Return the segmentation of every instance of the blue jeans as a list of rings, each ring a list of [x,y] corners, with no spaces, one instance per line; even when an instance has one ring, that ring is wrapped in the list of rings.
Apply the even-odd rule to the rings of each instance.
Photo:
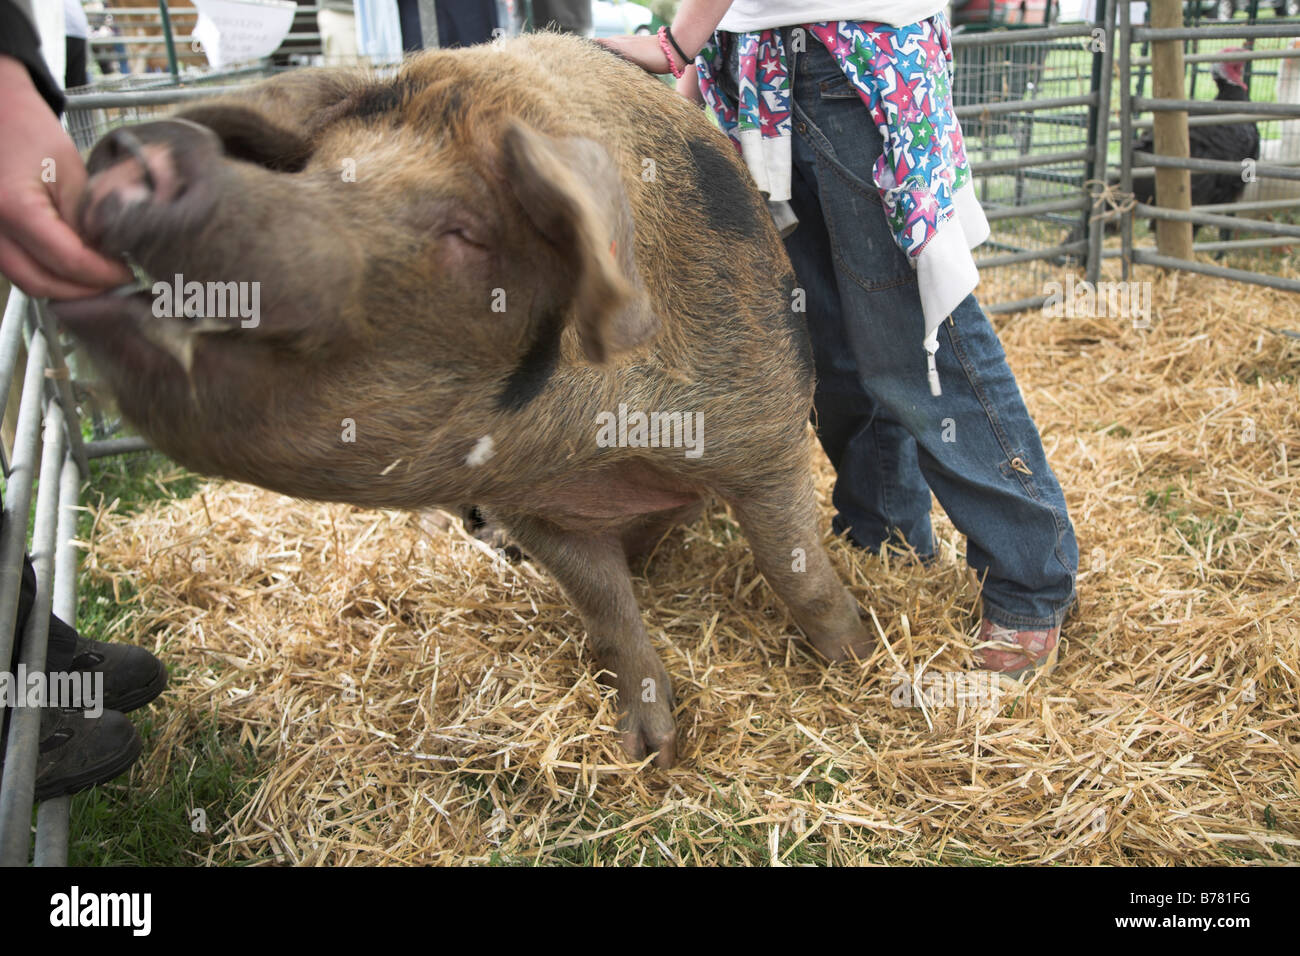
[[[800,222],[785,244],[803,289],[818,378],[814,414],[819,438],[837,473],[834,529],[871,550],[898,534],[924,559],[933,555],[930,490],[967,540],[967,560],[984,582],[983,613],[996,624],[1018,630],[1058,627],[1073,598],[1079,552],[1065,502],[996,334],[973,294],[967,297],[941,326],[937,362],[943,394],[933,398],[927,382],[923,316],[915,272],[891,234],[871,173],[883,143],[870,114],[822,43],[809,36],[806,51],[794,53],[787,33],[794,113],[792,207]]]

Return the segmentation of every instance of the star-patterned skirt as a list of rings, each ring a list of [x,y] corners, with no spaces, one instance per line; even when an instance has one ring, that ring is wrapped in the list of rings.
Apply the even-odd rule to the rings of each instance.
[[[787,30],[793,44],[815,40],[827,47],[866,106],[881,133],[885,148],[874,169],[874,178],[898,246],[914,261],[941,226],[955,214],[954,193],[969,183],[971,175],[951,97],[949,70],[952,58],[949,26],[942,13],[903,27],[867,21],[812,22]],[[782,31],[770,30],[730,35],[738,53],[737,100],[728,95],[718,84],[724,45],[717,33],[696,59],[700,90],[724,129],[740,149],[758,185],[773,202],[789,199],[791,114],[791,86]]]

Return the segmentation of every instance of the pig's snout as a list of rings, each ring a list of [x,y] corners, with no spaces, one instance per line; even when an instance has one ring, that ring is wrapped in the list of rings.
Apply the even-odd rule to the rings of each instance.
[[[97,143],[86,163],[90,175],[82,201],[78,224],[87,243],[109,254],[138,253],[140,244],[149,240],[166,243],[203,218],[210,211],[214,198],[213,180],[222,151],[221,143],[211,130],[189,121],[175,120],[122,128],[109,133]]]

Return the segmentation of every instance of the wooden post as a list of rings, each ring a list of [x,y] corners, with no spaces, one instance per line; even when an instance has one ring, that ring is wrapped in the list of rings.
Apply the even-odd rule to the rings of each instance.
[[[1184,99],[1184,64],[1182,40],[1158,40],[1151,43],[1153,94],[1155,98]],[[1157,155],[1178,158],[1189,158],[1188,116],[1186,112],[1155,111],[1153,117],[1154,151]],[[1189,210],[1192,201],[1189,170],[1157,167],[1155,173],[1156,205],[1177,210]],[[1157,247],[1160,254],[1192,260],[1192,223],[1157,220]],[[1150,0],[1150,23],[1153,28],[1175,28],[1183,26],[1183,0]]]

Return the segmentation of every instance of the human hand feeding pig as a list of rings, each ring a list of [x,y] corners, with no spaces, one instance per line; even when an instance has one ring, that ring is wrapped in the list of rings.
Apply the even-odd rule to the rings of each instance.
[[[130,280],[130,272],[122,263],[103,257],[84,244],[71,226],[86,177],[85,167],[74,145],[45,100],[35,88],[26,66],[12,57],[0,56],[0,140],[6,144],[0,154],[0,271],[26,293],[36,297],[79,298]]]

